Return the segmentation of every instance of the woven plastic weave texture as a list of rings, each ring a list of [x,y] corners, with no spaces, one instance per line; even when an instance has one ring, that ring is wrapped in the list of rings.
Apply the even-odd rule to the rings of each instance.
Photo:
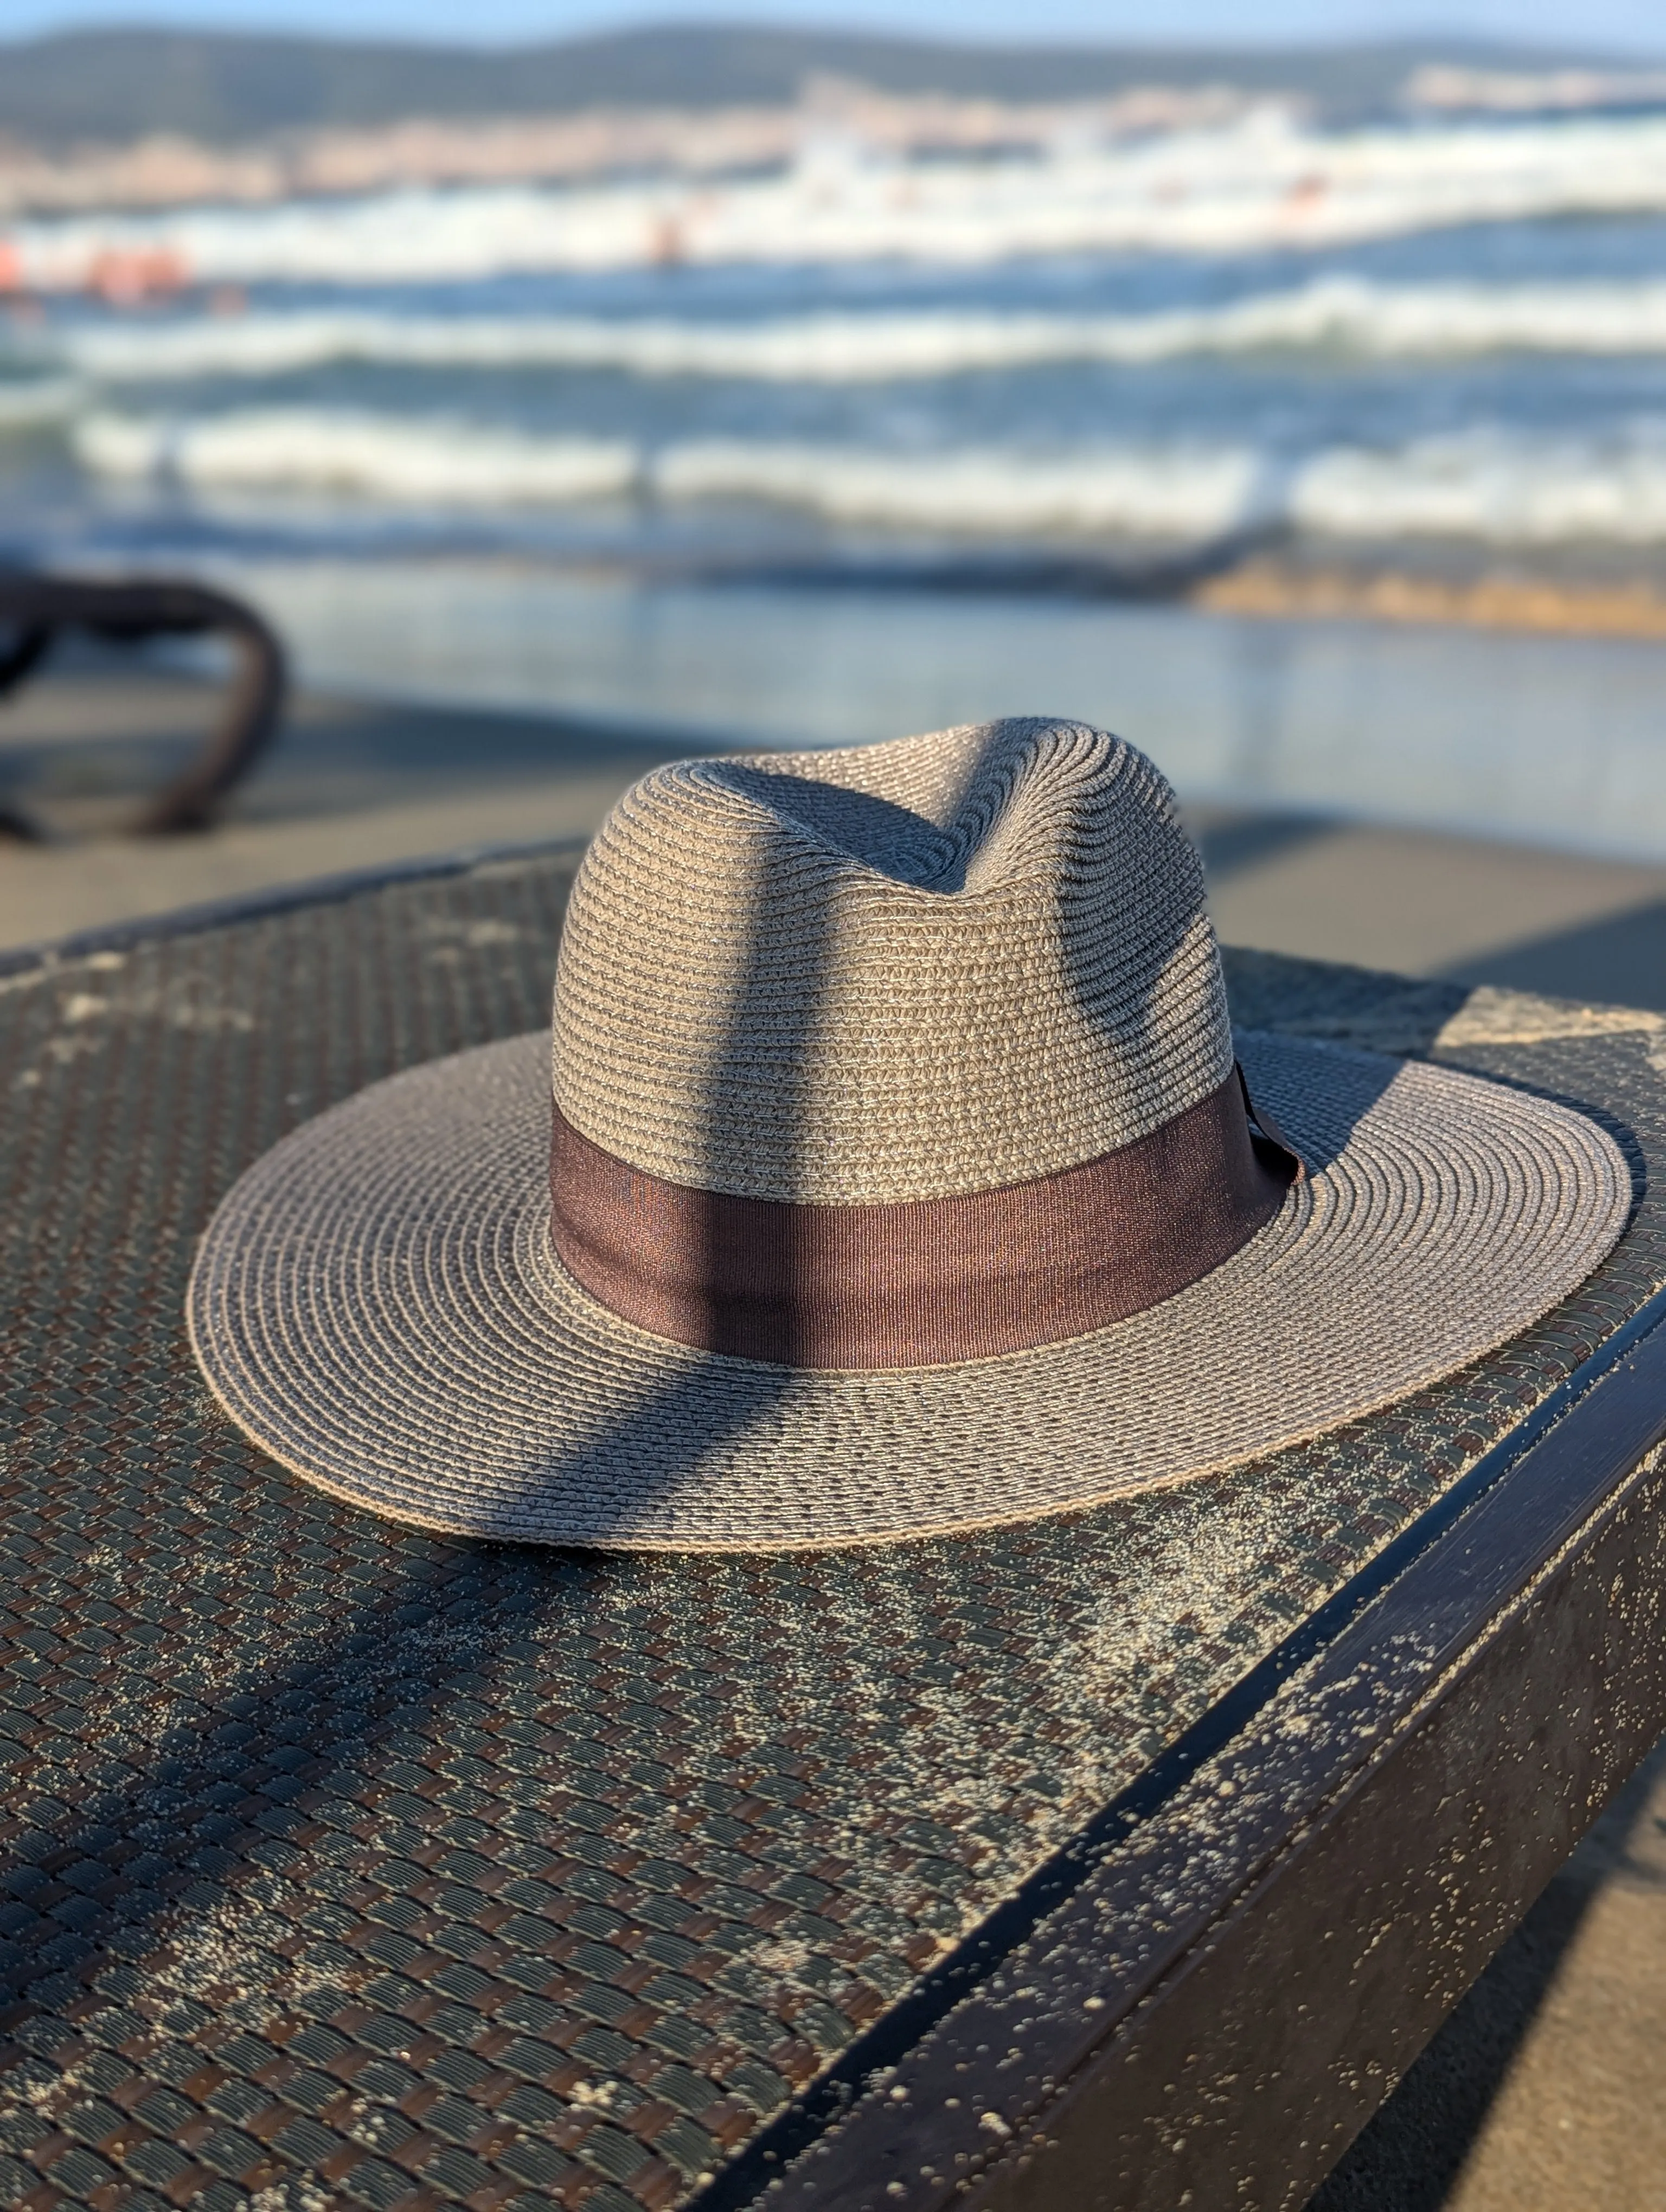
[[[262,1461],[208,1401],[185,1348],[179,1307],[194,1236],[240,1169],[297,1121],[397,1067],[542,1023],[569,864],[544,859],[388,888],[0,981],[5,1461],[0,1471],[0,2203],[110,2212],[319,2212],[327,2205],[658,2212],[684,2201],[951,1945],[1628,1316],[1666,1275],[1666,1210],[1651,1198],[1614,1258],[1570,1306],[1477,1370],[1321,1444],[1162,1497],[973,1538],[829,1555],[645,1561],[467,1546],[404,1532],[332,1504]],[[1239,1015],[1402,1050],[1429,1048],[1463,993],[1262,958],[1233,965]],[[1449,1055],[1594,1105],[1639,1154],[1666,1158],[1658,1029],[1581,1034],[1468,1046]]]

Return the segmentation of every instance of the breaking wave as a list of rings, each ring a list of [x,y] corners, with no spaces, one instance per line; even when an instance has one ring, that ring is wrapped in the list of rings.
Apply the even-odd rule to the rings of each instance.
[[[84,404],[87,394],[79,384],[69,379],[56,378],[0,381],[0,434],[63,421],[72,416],[79,405]]]
[[[1639,422],[1609,440],[1542,439],[1482,429],[1388,448],[1338,445],[1294,456],[1237,444],[1095,445],[1051,451],[990,446],[919,452],[764,441],[686,441],[661,446],[498,431],[459,421],[300,408],[246,410],[183,422],[103,411],[82,418],[72,432],[79,459],[95,473],[126,478],[168,476],[204,488],[284,487],[421,504],[556,504],[629,496],[669,502],[762,502],[879,529],[1048,537],[1101,535],[1200,541],[1252,526],[1284,523],[1304,532],[1358,539],[1432,536],[1531,546],[1590,540],[1635,544],[1666,543],[1666,426]]]
[[[774,175],[718,182],[660,179],[557,189],[523,186],[387,193],[355,200],[27,221],[14,227],[8,241],[21,283],[38,289],[79,289],[125,263],[179,283],[294,282],[367,285],[483,278],[517,271],[599,270],[678,264],[815,265],[892,258],[959,266],[987,265],[1023,256],[1128,251],[1213,254],[1324,247],[1464,224],[1666,210],[1666,119],[1653,116],[1317,133],[1265,112],[1230,127],[1095,147],[1060,146],[1049,159],[1007,164],[954,161],[908,167],[870,159],[814,160]]]
[[[167,476],[204,487],[295,489],[340,492],[395,501],[447,504],[562,503],[602,498],[631,489],[639,476],[636,448],[627,441],[537,437],[465,424],[417,422],[342,410],[246,410],[181,424],[105,412],[90,415],[74,426],[73,442],[82,464],[100,475],[130,479]]]
[[[672,445],[650,464],[651,488],[666,501],[752,500],[806,510],[839,523],[954,533],[1041,535],[1097,533],[1203,540],[1262,517],[1267,507],[1261,459],[1250,448],[1195,445],[1029,453],[994,447],[911,453],[870,448],[708,440]]]
[[[744,324],[565,316],[396,315],[371,310],[247,314],[150,325],[85,325],[62,333],[60,356],[80,374],[105,383],[220,377],[271,377],[352,361],[429,368],[620,369],[644,377],[702,377],[857,384],[1069,362],[1151,364],[1191,354],[1318,349],[1376,357],[1459,356],[1508,350],[1617,356],[1666,353],[1666,280],[1590,283],[1386,284],[1335,275],[1222,305],[1135,314],[1061,314],[983,310],[818,313]]]
[[[1544,546],[1590,541],[1639,546],[1666,542],[1666,434],[1647,430],[1611,441],[1528,438],[1480,430],[1419,441],[1393,452],[1341,447],[1316,454],[1297,472],[1288,505],[1288,519],[1298,527],[1341,537],[1383,540],[1406,537],[1471,538],[1500,545]]]

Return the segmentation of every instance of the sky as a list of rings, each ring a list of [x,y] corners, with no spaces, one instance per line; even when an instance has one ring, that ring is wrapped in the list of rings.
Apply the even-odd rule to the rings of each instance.
[[[1147,0],[474,0],[460,9],[454,0],[0,0],[0,27],[13,39],[89,23],[143,22],[484,44],[560,37],[658,20],[766,21],[957,38],[1079,41],[1320,40],[1444,31],[1666,57],[1666,6],[1662,0],[1171,0],[1159,11]]]

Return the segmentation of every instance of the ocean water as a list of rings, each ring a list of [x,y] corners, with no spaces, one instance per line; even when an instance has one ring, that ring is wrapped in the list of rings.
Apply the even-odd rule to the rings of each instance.
[[[177,566],[272,580],[305,666],[374,669],[344,647],[343,622],[418,564],[539,564],[618,599],[713,584],[844,587],[843,634],[857,635],[852,587],[1004,577],[1043,599],[1049,576],[1263,538],[1316,554],[1625,571],[1666,565],[1666,117],[1378,126],[1327,137],[1265,114],[1229,127],[1104,146],[1063,142],[1041,159],[897,164],[831,142],[787,172],[730,179],[485,189],[16,223],[2,243],[27,294],[0,323],[0,558]],[[443,690],[486,695],[496,678],[484,598],[471,592],[478,651],[450,623]],[[616,654],[618,714],[655,718],[665,702]],[[1565,795],[1535,810],[1528,793],[1498,804],[1501,825],[1566,819]],[[313,562],[332,579],[328,606],[294,582]],[[713,723],[713,699],[684,691],[690,727]],[[1190,652],[1158,624],[1140,653]],[[410,688],[422,651],[388,664]]]

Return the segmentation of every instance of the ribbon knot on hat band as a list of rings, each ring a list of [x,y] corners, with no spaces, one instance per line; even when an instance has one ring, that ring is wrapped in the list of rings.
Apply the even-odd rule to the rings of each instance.
[[[600,1148],[554,1109],[550,1159],[551,1237],[557,1256],[580,1284],[610,1310],[651,1333],[702,1350],[809,1368],[860,1370],[931,1365],[995,1356],[1083,1335],[1153,1306],[1220,1265],[1274,1215],[1303,1164],[1266,1115],[1255,1109],[1237,1063],[1219,1088],[1138,1140],[1088,1162],[1020,1183],[961,1195],[889,1203],[793,1203],[701,1190],[647,1173]]]

